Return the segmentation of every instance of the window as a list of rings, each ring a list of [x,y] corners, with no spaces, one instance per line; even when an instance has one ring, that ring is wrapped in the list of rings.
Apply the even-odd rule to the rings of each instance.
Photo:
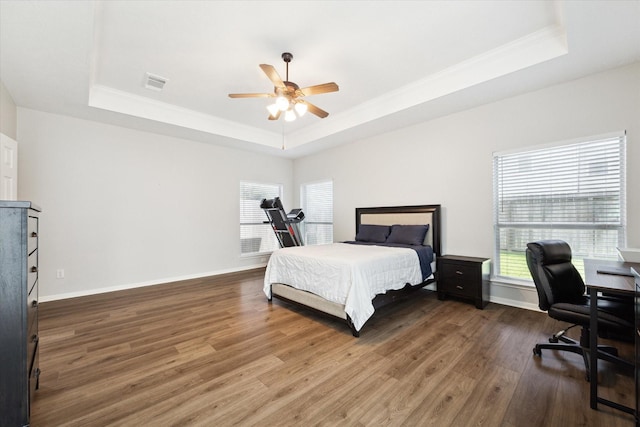
[[[530,279],[525,257],[526,243],[543,239],[559,239],[567,241],[572,249],[574,265],[583,273],[582,258],[617,259],[616,247],[624,247],[626,238],[625,134],[584,141],[561,144],[526,151],[494,154],[494,228],[495,236],[494,275],[509,278]]]
[[[323,181],[314,183],[305,184],[301,186],[301,203],[305,218],[301,225],[305,245],[312,245],[333,243],[333,185],[332,181]]]
[[[262,199],[271,199],[277,197],[282,197],[282,185],[247,182],[240,182],[240,231],[241,255],[247,255],[271,252],[279,247],[277,239],[270,224],[263,222],[268,220],[266,214],[260,207]]]

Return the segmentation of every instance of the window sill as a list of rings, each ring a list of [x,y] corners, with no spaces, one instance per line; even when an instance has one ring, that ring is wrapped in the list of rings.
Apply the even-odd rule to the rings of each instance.
[[[240,258],[243,259],[250,259],[254,258],[255,259],[259,259],[266,262],[273,252],[260,252],[258,253],[250,253],[240,254]]]
[[[535,288],[535,285],[532,280],[512,278],[508,277],[498,276],[492,276],[489,280],[493,283],[499,283],[505,285],[509,287],[520,288]]]

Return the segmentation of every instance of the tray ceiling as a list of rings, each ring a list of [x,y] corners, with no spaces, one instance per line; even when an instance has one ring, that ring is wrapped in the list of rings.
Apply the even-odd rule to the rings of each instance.
[[[94,120],[206,142],[294,157],[365,137],[640,60],[640,1],[565,2],[561,1],[257,1],[253,2],[183,1],[1,1],[0,6],[0,77],[18,106]],[[295,56],[289,67],[290,79],[302,86],[334,81],[341,87],[339,92],[314,96],[308,99],[331,114],[324,120],[309,114],[293,122],[267,121],[267,99],[229,99],[227,93],[273,91],[273,87],[257,64],[273,64],[283,77],[285,68],[280,55],[287,50]],[[161,92],[144,87],[147,72],[168,80]]]

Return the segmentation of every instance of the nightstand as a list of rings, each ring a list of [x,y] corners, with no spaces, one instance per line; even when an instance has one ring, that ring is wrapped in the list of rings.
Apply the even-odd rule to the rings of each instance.
[[[442,300],[449,296],[457,297],[474,301],[476,308],[483,309],[489,301],[489,291],[490,259],[485,258],[451,255],[447,255],[437,258],[437,286],[438,298]]]

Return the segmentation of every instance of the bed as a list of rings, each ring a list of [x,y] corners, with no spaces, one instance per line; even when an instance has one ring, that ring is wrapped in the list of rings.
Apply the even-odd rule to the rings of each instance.
[[[420,205],[414,206],[356,208],[356,236],[354,241],[330,244],[284,248],[274,251],[267,265],[264,281],[264,292],[270,302],[275,298],[294,303],[345,320],[353,335],[358,337],[363,326],[377,309],[403,298],[435,281],[435,258],[441,254],[441,205]]]

